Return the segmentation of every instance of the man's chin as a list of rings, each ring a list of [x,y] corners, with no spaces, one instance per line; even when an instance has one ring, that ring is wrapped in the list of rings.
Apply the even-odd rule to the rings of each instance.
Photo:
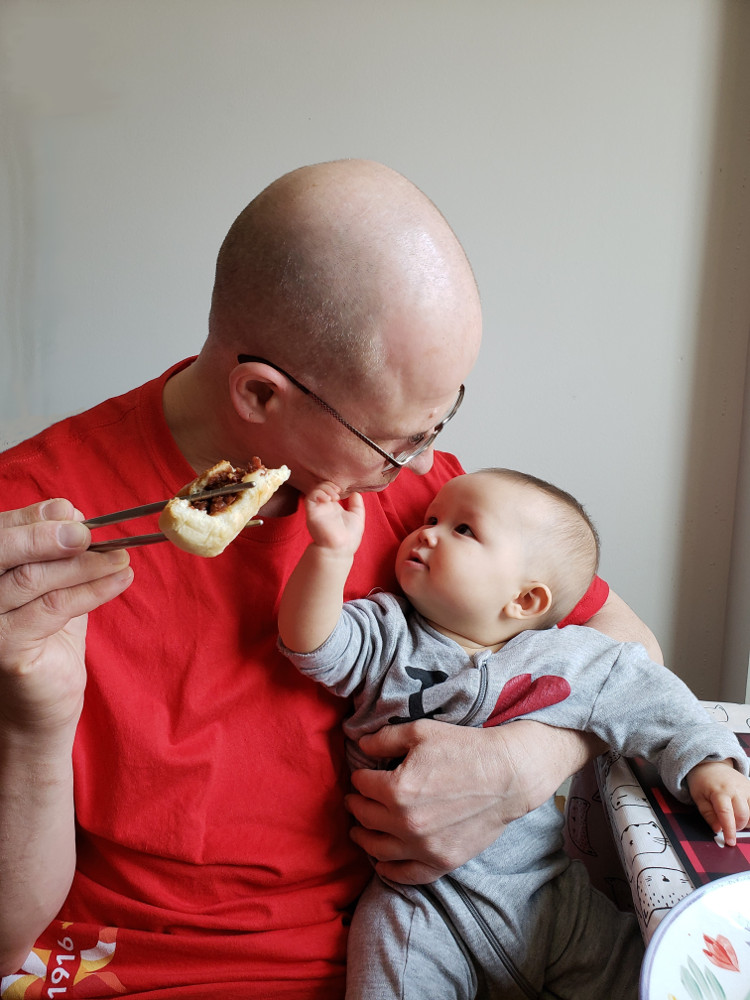
[[[340,492],[340,498],[344,499],[355,493],[382,492],[392,483],[396,477],[395,475],[386,481],[382,481],[378,484],[360,485],[351,485]]]
[[[390,486],[390,482],[381,484],[351,488],[351,492],[357,492],[361,493],[372,492],[382,492]]]

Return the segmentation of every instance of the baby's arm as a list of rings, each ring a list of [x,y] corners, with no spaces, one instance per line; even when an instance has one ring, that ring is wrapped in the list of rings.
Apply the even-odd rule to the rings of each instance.
[[[278,621],[281,640],[287,648],[297,652],[310,652],[318,648],[332,633],[341,613],[344,586],[363,533],[365,520],[364,503],[360,494],[353,494],[346,500],[346,507],[339,502],[337,489],[331,484],[323,483],[305,498],[307,524],[312,540],[291,575],[282,595]]]
[[[734,846],[736,842],[736,831],[746,828],[750,822],[750,780],[735,769],[731,760],[706,762],[697,765],[688,772],[687,782],[690,793],[701,813],[715,834],[723,831],[725,842],[728,846]]]

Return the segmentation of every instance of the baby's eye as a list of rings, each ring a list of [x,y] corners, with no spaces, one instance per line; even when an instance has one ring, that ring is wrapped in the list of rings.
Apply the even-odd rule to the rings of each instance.
[[[425,520],[425,526],[433,526],[437,524],[437,518],[434,516],[428,516]]]
[[[457,534],[464,535],[468,535],[473,537],[474,534],[471,528],[468,524],[463,523],[456,526],[455,530]]]
[[[409,437],[407,441],[409,445],[418,445],[424,440],[427,435],[427,432],[419,432]]]

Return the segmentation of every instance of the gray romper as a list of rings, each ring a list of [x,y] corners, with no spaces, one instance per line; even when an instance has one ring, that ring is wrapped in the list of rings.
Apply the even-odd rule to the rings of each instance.
[[[388,766],[361,753],[356,740],[386,725],[426,718],[458,725],[493,726],[524,716],[557,727],[595,733],[624,755],[642,755],[657,764],[664,784],[683,801],[690,800],[683,779],[692,766],[704,760],[735,759],[737,767],[747,774],[748,759],[731,731],[712,721],[686,686],[669,670],[651,661],[642,645],[618,643],[592,629],[578,626],[520,633],[495,654],[483,651],[470,658],[458,644],[436,632],[405,600],[383,593],[346,604],[335,631],[317,651],[300,655],[280,647],[302,672],[354,703],[345,727],[351,768]],[[562,816],[552,800],[508,825],[499,839],[477,857],[432,884],[411,887],[374,878],[358,903],[350,934],[347,973],[347,1000],[448,1000],[470,998],[565,998],[569,1000],[636,1000],[643,947],[635,917],[621,912],[589,884],[586,870],[563,853]]]

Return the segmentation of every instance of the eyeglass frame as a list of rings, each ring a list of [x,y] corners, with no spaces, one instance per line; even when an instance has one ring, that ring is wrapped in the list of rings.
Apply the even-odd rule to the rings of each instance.
[[[366,435],[352,425],[318,395],[282,368],[269,360],[259,356],[240,354],[236,357],[238,364],[253,362],[267,365],[287,378],[291,383],[314,401],[353,434],[367,445],[395,468],[402,469],[429,448],[448,423],[458,411],[464,398],[465,388],[463,384],[460,385],[457,399],[448,414],[426,434],[425,439],[411,453],[403,452],[396,457],[382,448]]]

